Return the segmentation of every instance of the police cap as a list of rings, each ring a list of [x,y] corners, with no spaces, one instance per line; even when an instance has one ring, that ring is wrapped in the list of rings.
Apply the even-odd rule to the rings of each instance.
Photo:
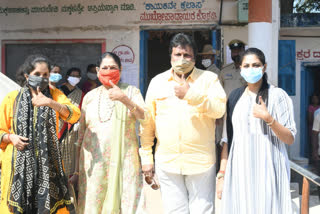
[[[231,41],[230,41],[228,45],[230,49],[241,48],[245,48],[245,43],[240,40],[235,39]]]

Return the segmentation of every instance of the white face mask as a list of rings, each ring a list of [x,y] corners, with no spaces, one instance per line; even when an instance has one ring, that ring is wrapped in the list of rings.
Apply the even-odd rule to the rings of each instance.
[[[89,72],[88,71],[87,76],[90,80],[96,80],[97,78],[97,74]]]
[[[212,64],[211,59],[203,59],[202,61],[202,65],[206,68],[207,68]]]
[[[79,77],[75,77],[69,76],[67,80],[68,80],[69,83],[73,86],[77,85],[80,81],[80,78]]]

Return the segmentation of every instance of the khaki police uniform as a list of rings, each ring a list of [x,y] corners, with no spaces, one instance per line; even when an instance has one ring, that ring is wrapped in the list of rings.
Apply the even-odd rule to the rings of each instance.
[[[218,75],[219,77],[220,73],[220,69],[214,64],[210,65],[206,70],[211,71]]]
[[[220,76],[219,78],[227,96],[235,89],[243,86],[247,84],[245,80],[241,77],[240,72],[240,68],[238,69],[237,70],[234,64],[235,63],[231,63],[227,65],[223,67],[223,68],[221,71]]]

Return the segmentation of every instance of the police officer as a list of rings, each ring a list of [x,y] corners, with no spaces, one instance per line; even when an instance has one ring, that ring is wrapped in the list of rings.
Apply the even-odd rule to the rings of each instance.
[[[231,63],[223,67],[220,74],[220,79],[222,86],[223,86],[227,96],[231,93],[231,91],[244,85],[246,85],[246,81],[241,77],[240,72],[240,56],[244,53],[245,49],[245,43],[240,40],[235,39],[235,40],[230,41],[228,45],[231,51],[231,57],[233,61],[233,63]]]
[[[202,64],[205,68],[207,70],[211,71],[215,73],[219,76],[220,74],[220,69],[214,64],[215,58],[216,53],[217,53],[215,49],[214,50],[211,44],[205,44],[201,53],[198,53],[198,55],[200,55],[202,59]]]
[[[230,41],[228,45],[231,51],[231,57],[233,61],[234,62],[224,66],[221,71],[219,78],[227,96],[229,96],[231,92],[235,89],[240,87],[246,85],[246,81],[241,77],[240,72],[240,59],[245,50],[245,43],[240,40],[235,39],[235,40]],[[226,125],[225,123],[226,115],[224,115],[224,119],[216,120],[216,139],[218,139],[217,143],[222,143],[221,146],[223,146],[223,142],[227,142]],[[220,165],[220,158],[219,156],[218,162]],[[217,147],[221,150],[223,148]],[[220,154],[217,155],[220,156]]]

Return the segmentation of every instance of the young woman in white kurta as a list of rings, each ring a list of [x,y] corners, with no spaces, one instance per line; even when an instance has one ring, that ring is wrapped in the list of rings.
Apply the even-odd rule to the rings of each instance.
[[[293,114],[293,106],[291,100],[285,91],[268,84],[265,75],[266,66],[263,54],[259,49],[251,48],[245,52],[242,62],[242,67],[246,68],[263,66],[263,75],[265,76],[255,83],[249,83],[240,96],[236,103],[234,103],[234,109],[230,118],[232,124],[231,128],[233,132],[231,143],[228,135],[228,141],[231,145],[226,169],[225,176],[219,179],[218,183],[224,180],[222,195],[222,213],[226,214],[237,213],[253,214],[257,213],[262,214],[292,213],[290,190],[290,168],[286,148],[286,144],[292,144],[296,133],[296,129]],[[217,186],[218,198],[220,192]],[[221,170],[226,167],[222,165]]]

